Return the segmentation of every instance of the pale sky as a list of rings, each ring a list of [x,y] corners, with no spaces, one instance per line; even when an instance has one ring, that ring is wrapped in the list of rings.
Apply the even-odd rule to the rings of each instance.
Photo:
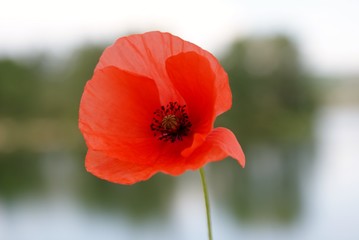
[[[216,54],[227,47],[235,37],[242,37],[275,33],[285,33],[291,36],[299,46],[306,65],[318,72],[341,74],[359,73],[359,0],[353,0],[183,0],[179,1],[161,0],[104,0],[98,1],[80,0],[0,0],[0,56],[7,56],[28,54],[32,52],[47,51],[54,53],[65,52],[87,42],[104,42],[111,43],[122,34],[129,32],[142,32],[150,30],[168,31],[194,43]]]

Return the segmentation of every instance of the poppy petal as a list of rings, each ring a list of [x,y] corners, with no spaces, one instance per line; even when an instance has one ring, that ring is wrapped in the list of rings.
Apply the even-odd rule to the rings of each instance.
[[[215,117],[214,112],[214,103],[217,96],[215,89],[215,75],[211,69],[207,59],[194,52],[188,52],[184,53],[181,53],[175,56],[168,58],[166,62],[166,68],[171,81],[183,98],[187,106],[191,123],[194,131],[197,133],[201,133],[208,134],[212,129]]]
[[[153,110],[160,107],[158,91],[153,80],[121,70],[115,67],[107,67],[95,72],[93,78],[87,83],[81,100],[79,118],[79,125],[80,129],[84,135],[88,147],[94,150],[106,150],[115,149],[119,146],[123,145],[127,145],[132,142],[137,142],[141,139],[149,138],[153,139],[153,134],[149,127],[153,116]]]
[[[135,73],[149,78],[154,80],[158,88],[161,93],[160,98],[163,105],[171,101],[179,101],[178,96],[175,88],[173,88],[172,83],[168,78],[165,63],[168,58],[185,52],[194,52],[208,60],[211,69],[215,76],[215,86],[220,95],[218,95],[214,107],[216,116],[230,109],[232,100],[232,97],[228,81],[228,76],[217,60],[212,54],[193,44],[169,33],[164,33],[156,31],[132,35],[120,38],[112,45],[105,49],[96,67],[97,70],[110,66],[115,66],[126,71]]]
[[[226,128],[219,127],[214,129],[207,137],[204,143],[200,147],[195,150],[188,160],[187,160],[192,169],[197,169],[201,167],[205,164],[209,162],[222,160],[224,158],[229,156],[237,160],[242,167],[246,166],[245,165],[245,157],[243,151],[234,134],[230,130]]]
[[[89,149],[86,156],[85,165],[86,169],[93,174],[98,177],[105,180],[116,183],[123,184],[133,184],[137,182],[146,180],[152,176],[155,172],[152,170],[151,166],[144,164],[140,164],[127,161],[121,161],[120,159],[108,156],[102,152],[90,150]]]
[[[245,157],[242,149],[235,136],[229,129],[220,127],[214,129],[207,137],[201,146],[195,149],[190,156],[179,158],[175,161],[169,161],[161,167],[161,172],[168,174],[175,175],[179,175],[190,169],[192,170],[196,170],[202,167],[206,164],[210,162],[222,160],[229,156],[237,160],[242,167],[246,166],[245,165]]]
[[[193,139],[192,145],[182,151],[182,156],[189,156],[199,145],[203,143],[205,137],[213,128],[214,121],[216,116],[214,108],[217,96],[222,94],[215,89],[215,82],[216,78],[207,59],[200,55],[194,52],[187,52],[185,53],[181,53],[175,56],[168,58],[166,62],[166,68],[169,76],[174,86],[182,96],[188,108],[189,118],[192,124],[192,130],[196,135]]]

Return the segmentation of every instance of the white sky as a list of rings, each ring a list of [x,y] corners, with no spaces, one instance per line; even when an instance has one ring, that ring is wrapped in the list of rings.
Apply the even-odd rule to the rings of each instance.
[[[359,73],[359,0],[353,0],[183,0],[179,1],[163,0],[103,0],[99,1],[83,0],[0,0],[0,57],[6,55],[19,55],[43,50],[57,53],[65,51],[85,42],[94,42],[101,41],[112,42],[119,36],[128,32],[141,32],[149,30],[156,30],[169,31],[210,51],[217,53],[231,42],[234,37],[243,37],[255,34],[267,34],[279,32],[290,34],[299,45],[307,65],[311,66],[315,70],[324,73]]]

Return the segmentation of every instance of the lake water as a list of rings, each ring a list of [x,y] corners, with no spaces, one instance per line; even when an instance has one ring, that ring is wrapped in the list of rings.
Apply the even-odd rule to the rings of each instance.
[[[357,153],[359,149],[359,108],[350,107],[344,108],[322,108],[316,119],[315,138],[315,158],[306,172],[302,173],[299,183],[301,193],[300,197],[302,204],[299,213],[291,223],[285,224],[273,221],[246,223],[234,218],[233,214],[218,201],[218,197],[211,197],[212,202],[214,238],[220,240],[252,239],[257,240],[286,240],[290,239],[311,240],[323,239],[330,240],[359,240],[359,173],[359,158]],[[188,240],[206,239],[207,235],[204,204],[198,175],[191,172],[174,179],[174,191],[171,195],[167,204],[163,204],[163,208],[168,209],[168,214],[164,217],[152,213],[153,217],[145,218],[141,220],[131,219],[124,215],[85,206],[75,197],[70,181],[66,181],[66,177],[50,174],[47,178],[53,180],[50,193],[43,196],[29,195],[19,196],[11,202],[4,200],[0,197],[0,240],[7,240],[116,240],[162,240]],[[153,204],[144,197],[141,201],[144,204]],[[64,173],[67,167],[59,164],[58,168],[65,168]],[[59,182],[63,182],[58,187],[54,186]],[[54,181],[57,177],[62,181]]]

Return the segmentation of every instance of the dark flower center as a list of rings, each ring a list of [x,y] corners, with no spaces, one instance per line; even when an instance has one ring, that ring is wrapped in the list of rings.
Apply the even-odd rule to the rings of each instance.
[[[166,106],[162,106],[154,112],[154,117],[150,126],[151,130],[154,132],[154,136],[160,140],[174,142],[177,140],[183,140],[183,136],[187,136],[189,132],[192,125],[190,121],[187,113],[185,109],[187,105],[180,105],[176,102],[169,102]]]

